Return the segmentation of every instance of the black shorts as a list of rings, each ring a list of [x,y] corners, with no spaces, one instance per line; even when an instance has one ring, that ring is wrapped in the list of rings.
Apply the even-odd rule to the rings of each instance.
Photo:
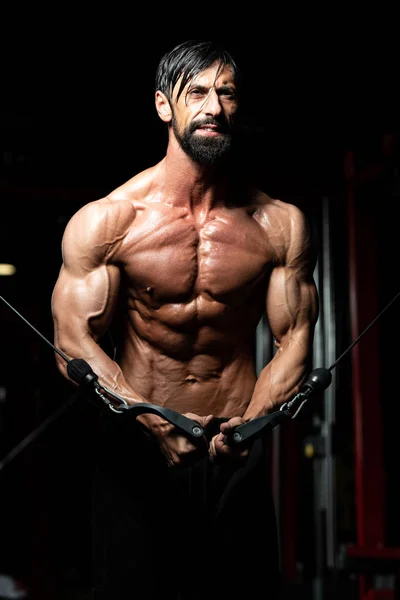
[[[113,427],[105,426],[93,485],[92,540],[93,579],[92,600],[206,600],[223,597],[232,600],[278,599],[279,579],[279,562],[275,515],[272,498],[266,449],[267,444],[261,439],[255,440],[246,462],[240,466],[221,467],[204,458],[191,468],[168,469],[158,449],[133,421],[126,426],[123,415],[113,417]]]

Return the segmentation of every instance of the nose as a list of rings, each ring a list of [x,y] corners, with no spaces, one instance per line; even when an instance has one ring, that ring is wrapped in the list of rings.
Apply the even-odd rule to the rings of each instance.
[[[202,109],[206,114],[213,115],[218,115],[221,113],[222,109],[219,96],[214,88],[211,88],[208,94],[202,107]]]

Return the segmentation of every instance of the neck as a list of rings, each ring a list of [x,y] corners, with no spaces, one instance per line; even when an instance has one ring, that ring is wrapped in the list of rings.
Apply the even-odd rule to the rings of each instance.
[[[173,135],[169,141],[166,155],[161,164],[164,171],[163,179],[165,186],[166,195],[174,205],[185,206],[192,209],[201,207],[201,212],[207,213],[215,206],[224,202],[228,188],[225,170],[220,166],[210,165],[202,165],[193,161],[182,149]]]

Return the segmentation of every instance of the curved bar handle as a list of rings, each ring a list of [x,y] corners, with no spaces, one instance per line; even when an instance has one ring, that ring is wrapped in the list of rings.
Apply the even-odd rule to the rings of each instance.
[[[160,416],[188,435],[195,439],[205,436],[209,440],[219,432],[219,424],[229,419],[222,417],[213,419],[205,431],[203,427],[195,421],[172,409],[148,403],[136,403],[129,406],[124,399],[112,393],[107,388],[103,388],[98,382],[98,377],[93,371],[88,363],[82,359],[74,359],[68,363],[67,371],[70,378],[80,385],[86,384],[92,387],[109,407],[116,412],[130,414],[135,417],[144,413],[151,413]],[[242,444],[261,434],[264,430],[273,428],[292,415],[286,410],[280,410],[271,414],[254,419],[235,428],[226,437],[226,443],[230,445],[237,445]],[[111,407],[108,399],[102,394],[103,389],[123,403],[117,409]]]
[[[139,414],[150,413],[155,414],[163,418],[191,437],[196,439],[204,436],[208,439],[210,439],[219,432],[219,425],[230,419],[223,417],[217,417],[213,419],[209,426],[205,429],[197,422],[172,409],[148,403],[139,403],[131,405],[119,407],[124,414],[129,414],[136,418]],[[230,434],[226,436],[226,443],[232,446],[237,446],[245,443],[275,427],[292,416],[289,411],[280,410],[271,414],[257,418],[234,428]]]
[[[129,414],[135,418],[139,415],[145,413],[150,413],[155,414],[163,418],[190,436],[196,439],[205,435],[205,430],[200,424],[193,420],[172,409],[165,407],[163,407],[149,403],[138,403],[136,404],[119,406],[119,410],[123,411],[124,414]]]
[[[248,442],[254,438],[259,436],[267,431],[272,429],[286,420],[292,418],[290,412],[286,410],[278,410],[268,415],[256,418],[236,427],[232,431],[227,437],[227,443],[232,446],[237,446]]]

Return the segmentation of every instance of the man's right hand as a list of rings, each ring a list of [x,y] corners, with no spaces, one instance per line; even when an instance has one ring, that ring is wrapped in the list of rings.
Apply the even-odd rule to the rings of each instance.
[[[208,455],[209,442],[205,436],[197,439],[192,438],[170,423],[157,415],[147,413],[140,415],[135,419],[142,424],[147,432],[157,443],[166,460],[167,465],[172,468],[191,466],[204,456]],[[200,416],[193,413],[186,413],[184,416],[198,423],[204,429],[208,426],[213,419],[213,415],[204,416]]]

